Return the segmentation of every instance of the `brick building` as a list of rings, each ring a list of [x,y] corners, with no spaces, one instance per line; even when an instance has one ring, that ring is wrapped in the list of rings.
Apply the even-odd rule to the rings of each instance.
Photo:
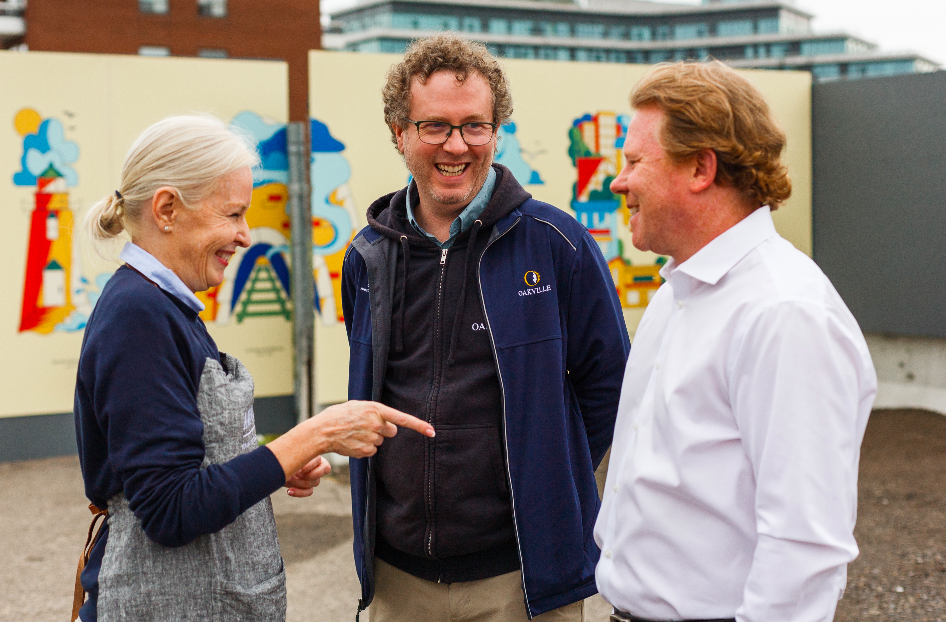
[[[2,47],[19,46],[26,49],[40,51],[185,56],[198,56],[214,58],[279,59],[288,62],[290,121],[306,121],[308,117],[308,50],[321,48],[319,0],[127,0],[9,0],[0,4],[0,12],[14,19],[19,15],[22,24],[19,36],[0,36]]]

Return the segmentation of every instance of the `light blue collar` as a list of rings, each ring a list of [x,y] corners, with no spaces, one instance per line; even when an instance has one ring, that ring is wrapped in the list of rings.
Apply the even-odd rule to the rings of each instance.
[[[451,224],[449,232],[451,236],[442,243],[434,236],[426,232],[417,222],[413,214],[410,197],[410,183],[406,196],[406,209],[408,220],[415,230],[442,249],[450,248],[459,234],[467,230],[482,213],[489,202],[492,196],[497,176],[496,171],[491,166],[483,186],[473,199]],[[413,184],[416,188],[416,183],[412,179]]]
[[[123,261],[152,281],[163,290],[181,300],[191,308],[198,313],[204,310],[205,306],[172,270],[164,266],[161,262],[148,252],[131,242],[127,242],[120,254],[119,259]]]

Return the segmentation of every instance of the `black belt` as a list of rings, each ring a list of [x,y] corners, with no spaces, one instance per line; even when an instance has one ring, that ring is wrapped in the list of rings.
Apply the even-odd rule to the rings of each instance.
[[[610,618],[610,622],[735,622],[735,618],[718,619],[705,619],[693,620],[671,621],[665,621],[646,619],[615,609]]]

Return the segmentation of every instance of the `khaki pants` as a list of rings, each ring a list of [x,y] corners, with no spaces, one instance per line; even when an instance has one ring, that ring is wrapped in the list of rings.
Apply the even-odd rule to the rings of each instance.
[[[375,563],[375,595],[369,610],[369,622],[528,622],[528,617],[525,609],[520,570],[495,577],[476,581],[441,584],[417,578],[376,558]],[[584,602],[579,601],[533,618],[533,622],[582,622]]]

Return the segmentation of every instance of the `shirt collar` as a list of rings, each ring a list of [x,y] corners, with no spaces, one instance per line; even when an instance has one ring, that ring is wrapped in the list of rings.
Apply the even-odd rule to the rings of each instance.
[[[458,235],[469,228],[472,224],[482,213],[489,202],[492,196],[497,176],[495,169],[490,166],[487,178],[479,192],[467,206],[451,224],[450,231],[450,237],[442,243],[434,236],[426,232],[415,219],[411,205],[410,183],[406,195],[406,210],[408,219],[413,228],[419,233],[436,244],[443,249],[450,248]],[[416,188],[416,182],[412,182]]]
[[[669,280],[671,274],[676,271],[713,286],[751,251],[768,238],[777,235],[771,215],[771,210],[767,205],[755,210],[742,220],[711,241],[683,263],[678,264],[671,258],[659,272],[665,280]]]
[[[156,284],[159,288],[181,300],[199,314],[206,307],[172,270],[164,266],[161,262],[148,252],[131,242],[127,242],[120,254],[119,259],[129,265]]]

